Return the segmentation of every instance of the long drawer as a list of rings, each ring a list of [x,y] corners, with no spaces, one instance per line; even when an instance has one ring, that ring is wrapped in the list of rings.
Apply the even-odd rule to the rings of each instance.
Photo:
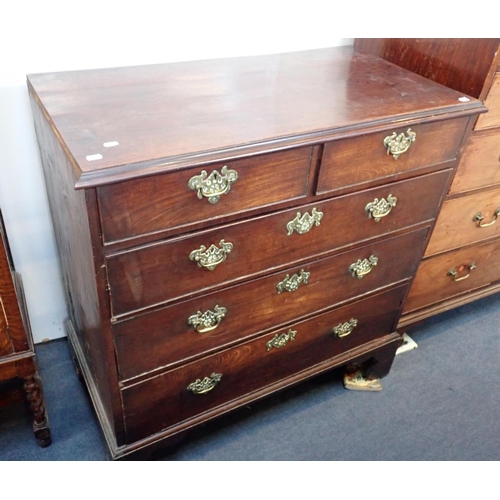
[[[459,167],[456,174],[450,190],[451,194],[465,192],[484,187],[494,186],[500,184],[500,130],[494,130],[481,133],[474,134],[469,140],[462,156]]]
[[[346,139],[334,141],[325,144],[316,194],[327,193],[350,187],[359,187],[384,182],[401,174],[453,160],[457,156],[468,119],[460,118],[438,123],[431,123],[408,128],[394,130],[394,136],[403,135],[404,139],[399,142],[400,148],[405,148],[405,140],[409,149],[397,156],[388,153],[383,141],[393,135],[389,132],[382,132]],[[414,142],[411,142],[412,133],[416,133]]]
[[[433,233],[425,254],[427,256],[439,253],[491,238],[500,234],[500,221],[496,221],[500,214],[500,188],[497,188],[448,200],[444,202],[434,228]]]
[[[500,72],[497,72],[495,76],[487,97],[485,101],[485,104],[489,111],[485,115],[480,115],[477,121],[475,129],[478,130],[494,127],[500,127]]]
[[[200,221],[208,221],[215,222],[220,217],[235,214],[242,214],[251,209],[275,204],[288,200],[306,197],[312,151],[311,147],[295,149],[200,167],[195,167],[174,172],[100,187],[97,191],[101,220],[103,240],[108,243],[175,228],[181,228]],[[279,171],[279,181],[275,176]]]
[[[312,262],[239,285],[114,323],[115,342],[121,378],[127,379],[160,367],[185,361],[193,357],[241,340],[247,337],[313,314],[410,278],[416,270],[428,229],[425,228],[328,258]],[[369,258],[378,259],[373,269],[361,278],[353,277],[349,268],[354,264],[360,264],[367,272],[370,267]],[[204,323],[189,319],[211,311],[215,315],[221,308],[225,309],[224,317]],[[217,324],[216,328],[204,333],[197,330],[205,330]],[[282,291],[277,290],[281,283]]]
[[[500,240],[496,239],[490,242],[479,244],[427,259],[421,262],[404,308],[405,314],[488,285],[500,280],[500,260],[498,256],[500,245]]]
[[[305,321],[295,323],[288,328],[282,329],[169,372],[123,389],[122,393],[128,442],[132,442],[235,399],[368,342],[380,336],[390,333],[395,329],[399,308],[406,286],[400,286],[393,289]]]
[[[434,218],[450,174],[450,169],[302,207],[299,212],[293,209],[176,239],[172,239],[107,256],[106,262],[113,312],[117,316],[155,304],[166,302],[189,295],[194,290],[207,291],[225,284],[235,283],[268,270],[277,269],[348,246],[354,243],[366,241]],[[214,256],[209,252],[212,247]],[[214,264],[216,258],[220,263]]]

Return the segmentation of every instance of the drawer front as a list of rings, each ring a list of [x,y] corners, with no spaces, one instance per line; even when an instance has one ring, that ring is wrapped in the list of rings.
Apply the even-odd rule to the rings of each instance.
[[[287,210],[280,213],[226,226],[180,239],[171,240],[116,254],[107,258],[107,268],[114,315],[119,315],[158,303],[170,301],[191,294],[193,290],[209,290],[275,268],[283,267],[361,241],[365,241],[425,221],[433,219],[447,183],[450,170],[435,173],[327,201],[300,207],[300,218],[296,209]],[[192,252],[215,245],[224,261],[211,270],[190,259]],[[385,202],[385,206],[379,205],[380,210],[373,209],[372,217],[367,206],[380,200]],[[232,244],[229,254],[224,252],[222,241]]]
[[[128,442],[134,441],[178,423],[271,384],[395,330],[399,307],[407,286],[400,287],[292,325],[288,328],[278,330],[233,348],[208,357],[122,390]],[[219,382],[216,377],[198,390],[208,389],[207,393],[199,394],[187,389],[191,383],[211,377],[213,373],[222,375]]]
[[[427,259],[421,263],[410,291],[404,310],[405,314],[487,285],[496,281],[500,280],[500,260],[498,256],[500,248],[500,240],[497,239],[491,242],[476,245]]]
[[[447,121],[393,129],[396,134],[404,134],[409,137],[407,133],[409,127],[416,135],[415,141],[409,145],[409,149],[396,158],[392,154],[388,154],[383,140],[392,134],[388,131],[335,141],[325,144],[317,188],[317,193],[321,194],[352,187],[381,183],[402,173],[442,163],[456,158],[467,123],[468,118],[461,118]]]
[[[488,109],[488,112],[479,116],[475,128],[477,130],[495,127],[500,127],[500,73],[497,73],[494,78],[491,88],[485,101],[485,105]]]
[[[430,241],[426,251],[426,256],[432,255],[493,237],[500,234],[500,221],[496,221],[500,214],[500,188],[445,201],[439,215]]]
[[[423,229],[364,247],[333,257],[310,263],[239,285],[114,323],[113,327],[121,379],[127,379],[158,368],[185,361],[218,348],[243,340],[247,337],[316,313],[411,277],[418,265],[427,229]],[[360,279],[352,276],[348,268],[359,260],[368,259],[373,255],[378,258],[378,262],[369,273]],[[293,291],[284,290],[278,293],[277,285],[289,277],[292,284],[296,278],[305,277],[301,271],[308,273],[307,282],[296,280],[297,289]],[[204,323],[189,319],[193,316],[199,317],[205,313],[216,316],[212,321]],[[214,327],[205,333],[196,331]],[[224,314],[217,314],[221,307],[225,310]]]
[[[465,149],[455,177],[450,190],[451,194],[470,191],[479,188],[493,186],[500,183],[500,130],[493,133],[474,134],[469,140]]]
[[[175,228],[182,228],[191,224],[207,220],[214,222],[217,218],[241,213],[248,210],[306,196],[312,148],[308,147],[204,166],[101,187],[97,189],[104,243],[108,243]],[[206,178],[202,178],[202,172],[206,172]]]

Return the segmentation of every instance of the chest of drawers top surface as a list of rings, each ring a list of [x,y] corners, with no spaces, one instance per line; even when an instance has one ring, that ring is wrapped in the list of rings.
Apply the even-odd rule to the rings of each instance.
[[[296,145],[311,143],[349,133],[362,128],[412,118],[454,113],[480,106],[480,102],[472,98],[467,102],[458,101],[463,95],[404,70],[379,58],[358,53],[349,46],[284,54],[106,69],[28,75],[28,84],[65,145],[79,176],[77,186],[91,186],[160,171],[167,171],[182,166],[251,154],[256,146],[260,152]]]

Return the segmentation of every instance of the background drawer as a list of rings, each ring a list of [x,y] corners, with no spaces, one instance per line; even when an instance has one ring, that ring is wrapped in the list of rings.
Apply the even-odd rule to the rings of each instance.
[[[220,217],[240,213],[252,208],[256,208],[306,196],[312,148],[307,147],[193,168],[101,187],[97,189],[101,217],[104,242],[108,243],[147,234],[186,226],[197,222],[209,220],[214,223]],[[219,202],[212,203],[206,198],[198,199],[197,191],[189,188],[188,184],[190,179],[205,170],[209,176],[215,169],[220,173],[224,166],[237,172],[238,178],[231,186],[229,192],[220,196]]]
[[[217,292],[114,323],[113,328],[121,379],[127,379],[158,368],[180,362],[259,333],[313,314],[410,278],[417,269],[427,229],[423,229],[326,259],[321,260]],[[206,334],[199,334],[188,322],[188,318],[200,311],[215,310],[216,305],[226,308],[227,312],[217,328]],[[307,283],[302,283],[296,291],[277,294],[276,285],[287,275],[299,274],[302,269],[310,273]],[[379,258],[377,266],[367,275],[360,279],[352,277],[349,271],[350,264],[373,254]]]
[[[494,78],[491,88],[485,101],[485,105],[488,109],[487,113],[479,116],[474,130],[479,130],[494,127],[500,127],[500,73],[497,73]]]
[[[469,118],[461,118],[435,123],[395,128],[396,133],[406,133],[409,127],[416,133],[416,141],[412,143],[408,151],[402,154],[395,160],[393,156],[388,154],[383,144],[384,138],[391,136],[391,131],[380,132],[368,135],[334,141],[325,144],[317,189],[318,194],[325,193],[355,186],[386,182],[390,178],[402,173],[442,163],[456,158],[467,123]]]
[[[500,188],[465,196],[445,201],[438,216],[432,236],[426,251],[426,256],[457,248],[493,237],[500,234],[500,220],[487,227],[478,227],[473,218],[480,213],[484,218],[482,224],[489,224],[495,220],[495,211],[500,208]]]
[[[448,253],[425,260],[421,263],[413,283],[404,308],[404,314],[470,291],[500,280],[500,260],[498,256],[500,245],[500,239],[491,242],[480,244]],[[460,281],[454,281],[452,276],[447,275],[449,271],[453,269],[458,272],[458,279],[468,274],[468,266],[475,262],[476,268],[471,270],[468,278]]]
[[[288,236],[287,225],[297,216],[297,209],[286,210],[280,213],[226,226],[187,237],[148,245],[138,249],[121,252],[108,257],[106,261],[114,314],[118,315],[153,304],[168,301],[191,294],[193,290],[208,290],[228,283],[241,281],[248,277],[270,269],[277,269],[359,242],[365,241],[422,222],[432,220],[443,195],[450,170],[440,172],[337,198],[327,201],[300,207],[300,214],[312,214],[314,208],[323,214],[319,226],[313,226],[306,234],[298,234],[295,230]],[[220,240],[230,242],[233,246],[225,261],[211,271],[198,266],[196,262],[189,259],[190,253],[204,245],[207,249],[213,244],[220,248]],[[386,217],[381,218],[379,222],[369,218],[365,208],[367,204],[383,197],[387,198],[390,193],[397,198],[397,204]]]
[[[403,286],[352,304],[274,332],[234,348],[189,364],[178,369],[122,390],[128,442],[134,441],[251,392],[276,382],[284,378],[393,331],[396,326],[398,309],[406,288]],[[187,390],[188,385],[196,380],[209,376],[214,372],[223,375],[220,381],[209,393],[197,395]],[[357,324],[352,332],[341,339],[332,333],[332,328],[356,318]],[[279,335],[286,334],[291,330],[295,332],[295,337],[280,348],[268,347],[267,343]]]
[[[478,188],[492,186],[496,184],[500,184],[500,129],[498,131],[476,134],[470,137],[468,141],[462,157],[455,177],[450,190],[451,194],[470,191]]]

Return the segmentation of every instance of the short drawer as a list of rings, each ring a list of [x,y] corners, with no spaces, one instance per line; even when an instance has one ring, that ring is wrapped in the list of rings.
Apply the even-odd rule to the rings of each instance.
[[[427,229],[423,229],[350,251],[333,257],[312,262],[236,286],[115,322],[113,328],[121,379],[127,379],[158,368],[180,363],[251,336],[311,315],[408,279],[416,271],[422,251]],[[370,272],[361,278],[354,277],[350,270],[352,264],[361,264],[368,271],[372,257],[379,259]]]
[[[500,220],[496,220],[500,215],[500,188],[447,200],[443,204],[426,251],[426,256],[432,255],[484,240],[500,235]]]
[[[389,333],[395,330],[399,307],[407,286],[396,288],[310,319],[293,324],[287,328],[276,330],[269,334],[181,367],[177,369],[126,388],[122,392],[128,442],[132,442],[241,397],[253,391],[260,389]]]
[[[500,249],[500,239],[476,245],[424,260],[419,267],[404,308],[404,314],[426,307],[485,286],[489,284],[500,280],[500,260],[498,256]]]
[[[500,184],[500,130],[496,131],[483,133],[476,133],[469,139],[463,154],[452,185],[450,191],[451,194],[470,191],[479,188],[492,186]]]
[[[312,148],[306,147],[178,171],[101,187],[97,190],[104,242],[108,243],[175,228],[182,228],[201,221],[215,221],[220,217],[242,213],[247,210],[299,198],[306,196],[311,158]]]
[[[177,239],[173,239],[114,254],[106,259],[114,316],[192,294],[193,290],[204,291],[226,284],[238,282],[268,270],[280,268],[359,242],[366,241],[434,218],[449,178],[450,169],[314,204],[293,209]],[[210,247],[220,254],[220,258],[225,260],[215,266],[208,256]],[[194,257],[202,259],[199,265]]]
[[[325,144],[317,188],[317,194],[321,194],[354,187],[379,184],[406,172],[436,165],[455,159],[458,153],[468,120],[466,117],[450,120],[419,125],[412,127],[398,127],[393,130],[396,137],[404,133],[404,139],[399,145],[404,148],[404,141],[410,138],[411,132],[416,134],[414,142],[409,142],[409,149],[397,157],[387,152],[384,140],[393,134],[389,131],[382,132],[329,142]]]
[[[484,104],[488,108],[488,112],[482,115],[480,115],[476,123],[475,130],[480,130],[495,127],[500,127],[500,73],[497,73],[494,78],[492,85]]]

